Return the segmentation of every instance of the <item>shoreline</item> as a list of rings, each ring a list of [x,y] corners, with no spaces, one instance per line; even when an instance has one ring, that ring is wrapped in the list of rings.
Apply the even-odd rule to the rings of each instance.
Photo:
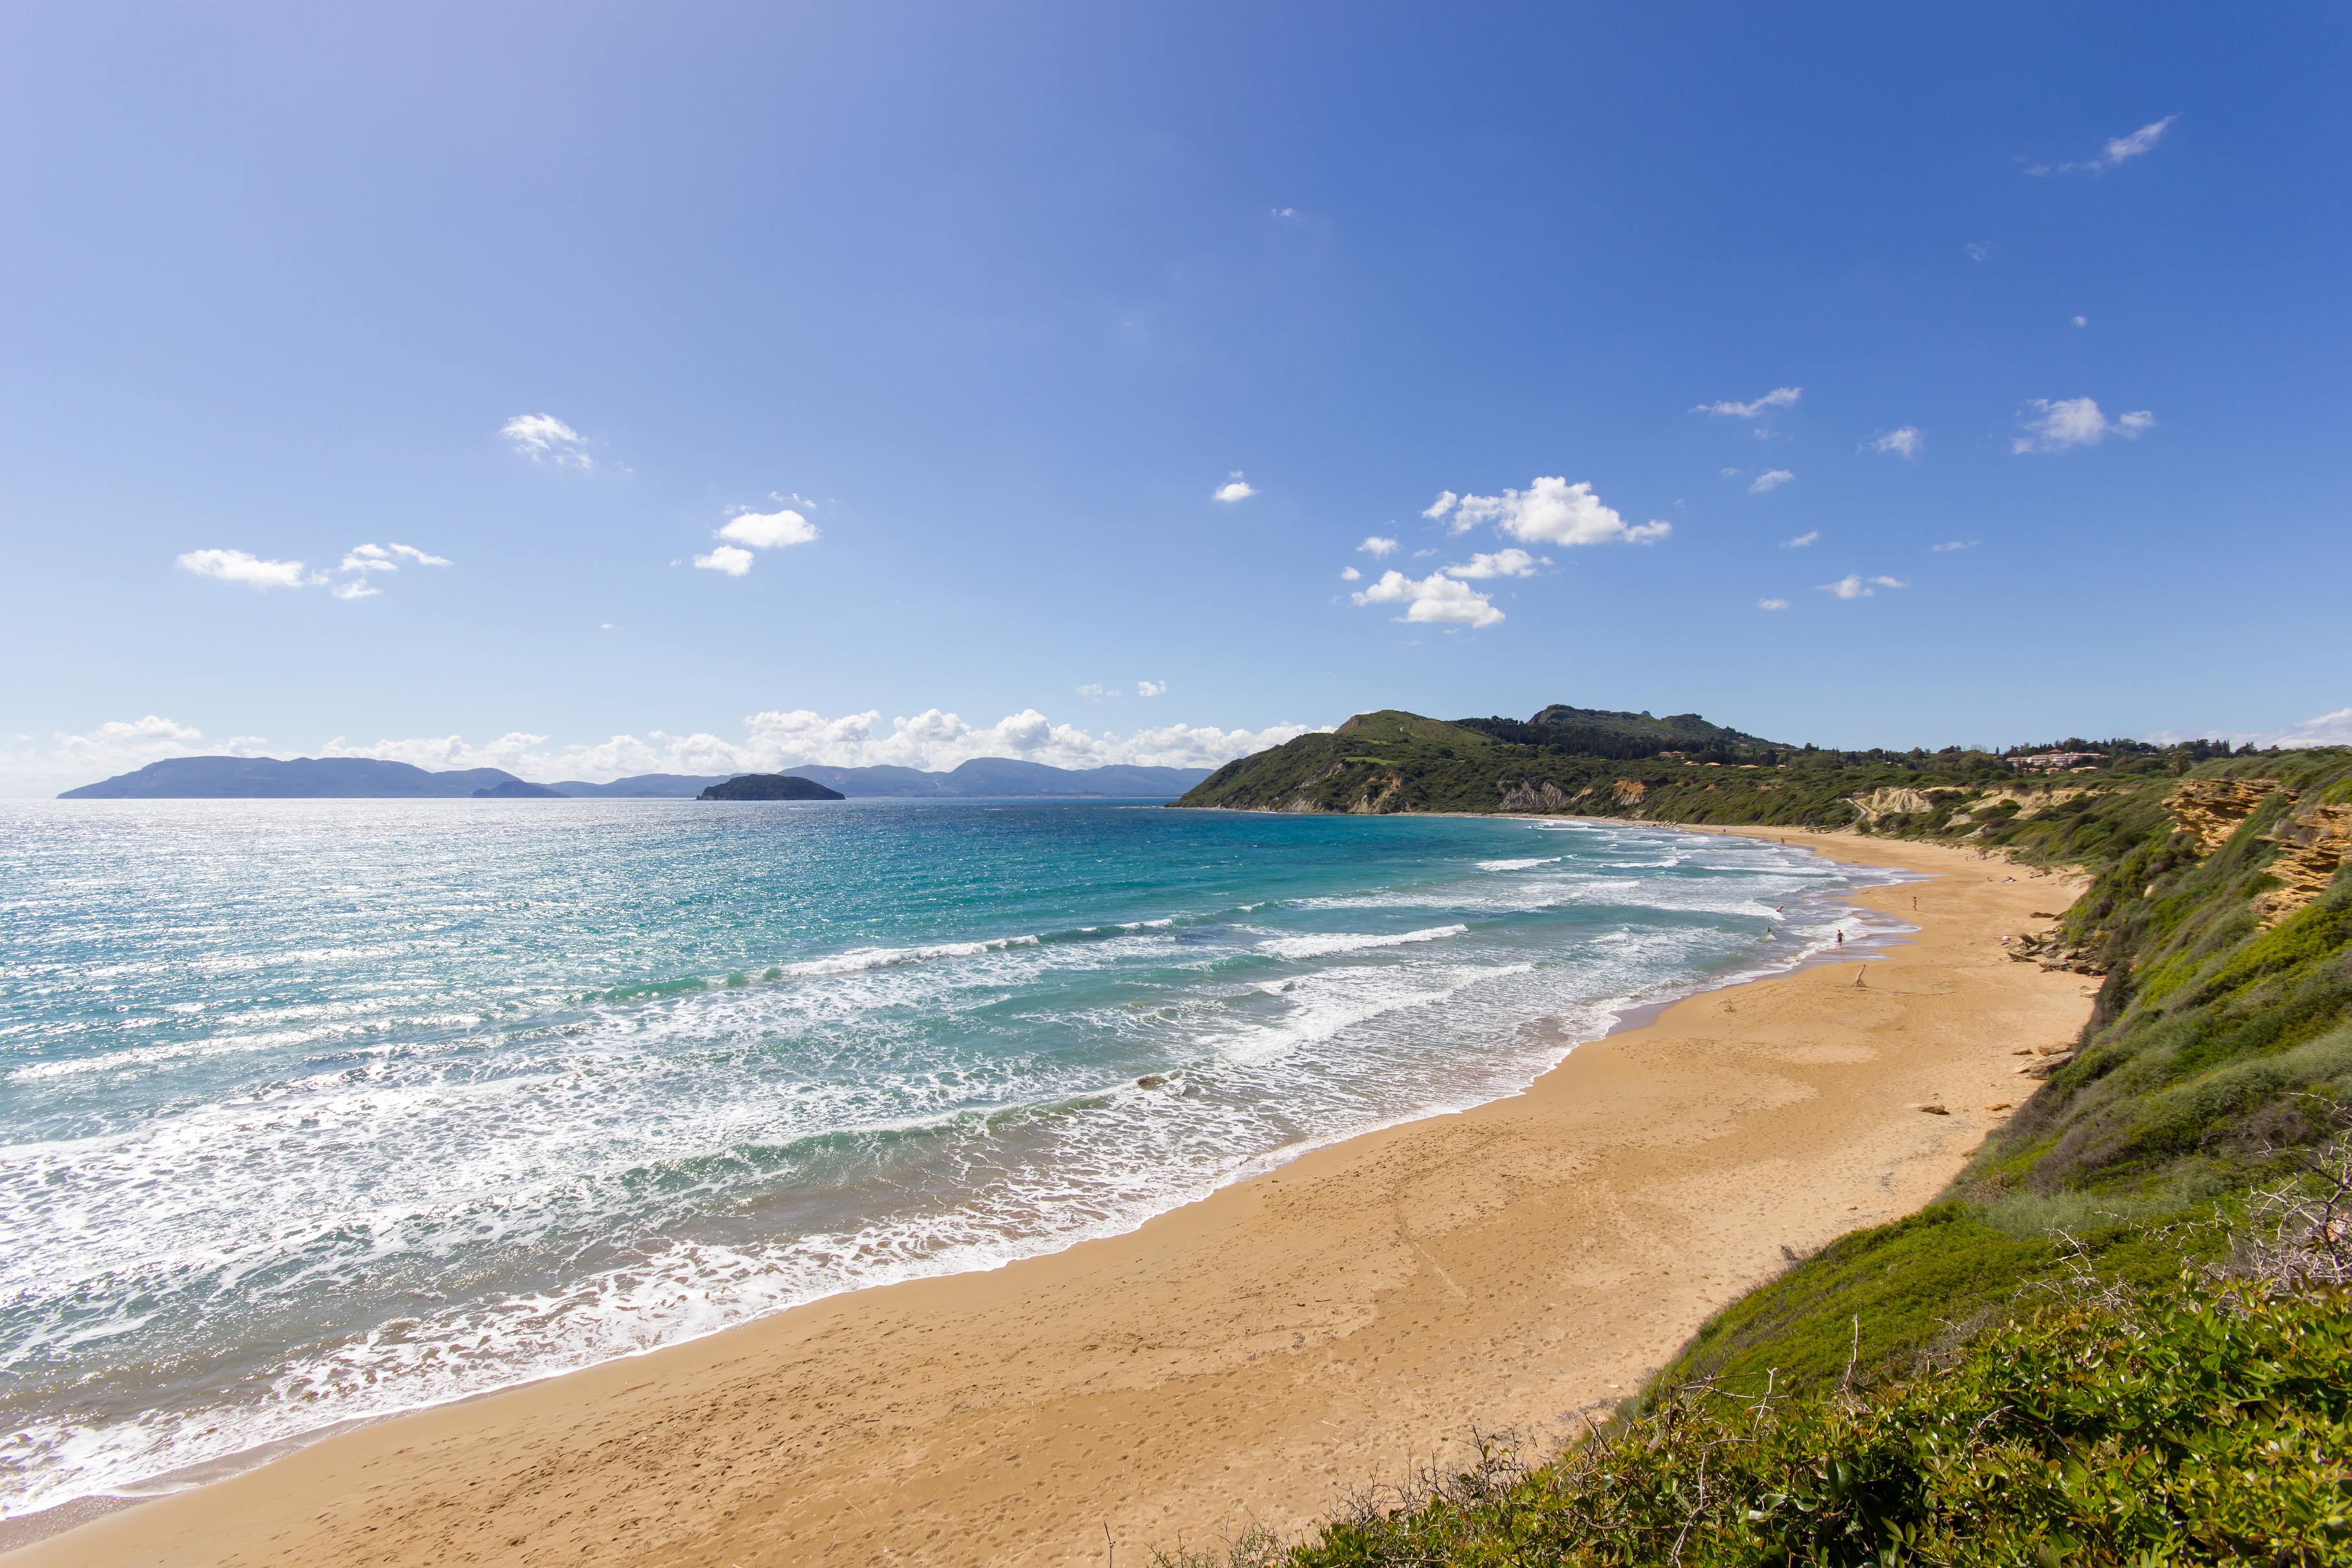
[[[1908,1211],[1940,1189],[1995,1117],[1934,1084],[1957,1114],[1926,1119],[1908,1104],[1826,1130],[1792,1112],[1818,1099],[1847,1100],[1886,1054],[1854,1037],[1889,1026],[1831,1016],[1895,1007],[1892,1032],[1932,1034],[1935,1072],[1990,1086],[1965,1100],[2025,1097],[1999,1055],[2073,1031],[2089,1006],[2079,978],[2008,963],[1996,942],[2053,889],[1968,877],[1969,851],[1800,830],[1719,829],[1808,847],[1837,861],[1907,868],[1935,879],[1832,896],[1918,924],[1908,945],[1872,948],[1868,968],[1949,967],[1980,1005],[1924,1006],[1958,990],[1851,989],[1834,955],[1683,998],[1581,1046],[1522,1094],[1329,1143],[1123,1233],[992,1269],[851,1291],[679,1345],[345,1431],[232,1478],[146,1500],[5,1554],[5,1563],[508,1562],[1093,1562],[1106,1543],[1171,1546],[1251,1519],[1293,1530],[1319,1519],[1339,1491],[1464,1436],[1472,1420],[1557,1436],[1572,1415],[1628,1394],[1718,1305],[1774,1269],[1780,1252]],[[1703,1172],[1770,1122],[1769,1167],[1710,1189]],[[1749,1208],[1772,1238],[1726,1233],[1724,1208]],[[1874,1194],[1845,1179],[1854,1156],[1880,1171]]]

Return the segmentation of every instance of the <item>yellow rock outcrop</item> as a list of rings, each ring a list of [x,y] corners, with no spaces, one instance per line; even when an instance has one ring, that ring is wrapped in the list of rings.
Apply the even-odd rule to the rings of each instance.
[[[2209,854],[2229,841],[2240,826],[2277,787],[2275,780],[2193,780],[2182,783],[2167,804],[2180,830],[2197,839],[2202,850]]]

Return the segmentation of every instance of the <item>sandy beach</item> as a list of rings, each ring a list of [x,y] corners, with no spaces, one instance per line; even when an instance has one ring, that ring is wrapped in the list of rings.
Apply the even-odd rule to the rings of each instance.
[[[2086,1016],[2094,981],[2008,960],[1999,939],[2043,925],[2079,889],[1946,847],[1756,829],[1844,861],[1907,868],[1934,879],[1853,897],[1921,928],[1874,963],[1832,963],[1681,1001],[1644,1026],[1580,1047],[1523,1095],[1336,1144],[1118,1236],[987,1273],[890,1286],[835,1298],[689,1344],[344,1433],[236,1478],[129,1508],[0,1557],[0,1565],[579,1563],[742,1568],[787,1563],[1104,1564],[1259,1523],[1303,1531],[1341,1493],[1459,1448],[1474,1425],[1554,1440],[1638,1385],[1717,1307],[1804,1250],[1926,1204],[2034,1083],[2012,1051],[2068,1040]]]

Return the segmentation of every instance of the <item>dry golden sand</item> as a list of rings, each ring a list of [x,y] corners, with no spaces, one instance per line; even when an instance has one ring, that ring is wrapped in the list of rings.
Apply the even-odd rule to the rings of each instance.
[[[1862,894],[1855,902],[1917,921],[1921,934],[1882,963],[1833,963],[1683,1001],[1648,1026],[1582,1047],[1523,1096],[1349,1141],[1117,1237],[986,1274],[890,1286],[822,1302],[688,1345],[346,1433],[242,1476],[129,1509],[0,1558],[2,1565],[588,1563],[760,1568],[781,1563],[1065,1564],[1145,1562],[1147,1546],[1204,1542],[1252,1521],[1302,1531],[1344,1490],[1457,1447],[1474,1424],[1552,1435],[1639,1385],[1714,1310],[1801,1251],[1927,1203],[2032,1082],[2011,1050],[2066,1040],[2086,1016],[2089,982],[2006,960],[1998,941],[2074,897],[2074,888],[1946,847],[1787,833],[1836,858],[1933,872],[1938,879]]]

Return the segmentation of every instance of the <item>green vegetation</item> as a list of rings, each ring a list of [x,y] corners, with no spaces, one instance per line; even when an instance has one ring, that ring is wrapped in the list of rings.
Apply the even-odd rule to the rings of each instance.
[[[743,774],[705,788],[698,798],[702,801],[757,801],[844,800],[844,794],[798,775],[763,774]]]
[[[1674,823],[1832,827],[1977,847],[2010,861],[2081,867],[2090,889],[2014,948],[2019,959],[2103,977],[2090,1020],[2037,1091],[1933,1207],[1895,1224],[1851,1234],[1721,1311],[1600,1435],[1532,1468],[1501,1456],[1384,1507],[1360,1506],[1305,1547],[1256,1542],[1236,1559],[1316,1567],[1380,1563],[2352,1563],[2351,1396],[2345,1371],[2352,1304],[2352,1156],[2336,1155],[2330,1205],[2282,1231],[2254,1223],[2309,1178],[2315,1151],[2352,1123],[2352,751],[2232,752],[2226,747],[2065,742],[2048,750],[2106,752],[2092,768],[2035,776],[1989,752],[1787,752],[1750,764],[1580,755],[1472,727],[1382,712],[1221,769],[1181,803],[1305,811],[1531,810]],[[2329,1249],[2338,1264],[2317,1293],[2215,1283],[2229,1269],[2245,1276],[2249,1246],[2271,1258]],[[1708,744],[1769,758],[1766,742],[1708,737]],[[2272,1284],[2307,1270],[2252,1268]]]
[[[1533,1564],[1947,1564],[2342,1563],[2352,1552],[2346,1458],[2352,1437],[2352,1306],[2339,1292],[2307,1298],[2181,1283],[2138,1302],[2072,1300],[1984,1332],[1949,1366],[1856,1391],[1739,1398],[1696,1384],[1533,1470],[1490,1445],[1477,1468],[1423,1486],[1394,1510],[1366,1504],[1286,1552],[1260,1539],[1234,1557],[1301,1568]]]

